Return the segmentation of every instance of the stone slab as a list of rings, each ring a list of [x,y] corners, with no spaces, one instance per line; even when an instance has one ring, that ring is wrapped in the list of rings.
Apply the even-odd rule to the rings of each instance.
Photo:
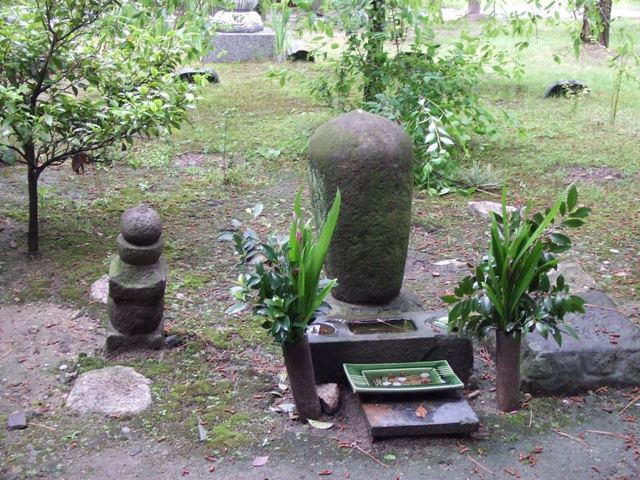
[[[604,385],[619,386],[633,386],[640,385],[640,328],[629,320],[603,292],[589,291],[580,294],[592,307],[586,307],[585,315],[569,315],[566,320],[578,332],[579,340],[565,336],[560,348],[551,337],[546,340],[536,332],[524,337],[521,356],[521,380],[523,389],[533,392],[548,393],[568,393],[594,389]]]
[[[140,413],[150,406],[152,401],[149,385],[151,381],[130,367],[115,366],[90,371],[83,374],[78,377],[66,401],[66,406],[82,414],[97,413],[111,416],[130,415]]]
[[[401,297],[386,305],[372,306],[353,305],[329,300],[334,307],[328,316],[317,321],[318,325],[327,325],[334,331],[329,334],[319,334],[309,333],[309,341],[313,360],[316,383],[347,383],[343,368],[343,363],[367,363],[404,362],[434,360],[447,360],[454,371],[463,382],[467,384],[473,368],[473,352],[471,339],[462,336],[447,334],[445,330],[433,323],[447,313],[443,311],[431,312],[417,310],[408,293],[403,293]],[[355,334],[348,329],[348,321],[368,319],[392,319],[399,318],[412,320],[417,330],[392,333]]]
[[[371,436],[375,438],[385,438],[403,436],[443,435],[460,435],[472,433],[479,429],[479,419],[466,400],[459,393],[448,396],[403,399],[399,397],[391,399],[361,397],[361,405],[365,415]],[[426,415],[422,418],[415,413],[422,406],[426,411]]]
[[[205,62],[212,62],[216,63],[225,62],[256,61],[275,59],[275,33],[270,29],[265,27],[262,31],[250,33],[224,33],[220,32],[216,33],[212,41],[212,50],[205,56]]]

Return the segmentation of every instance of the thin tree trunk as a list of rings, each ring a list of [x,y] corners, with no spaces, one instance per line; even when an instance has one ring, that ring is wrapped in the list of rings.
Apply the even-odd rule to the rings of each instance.
[[[612,5],[612,0],[599,0],[598,4],[600,16],[602,21],[602,29],[599,33],[598,38],[598,43],[605,47],[609,47],[609,41],[610,25]]]
[[[609,46],[610,26],[612,6],[612,0],[598,0],[597,6],[592,7],[596,9],[596,14],[599,18],[599,24],[597,42],[605,48]],[[585,10],[583,18],[583,23],[580,37],[583,43],[588,43],[594,41],[592,34],[593,33],[589,19],[589,11]]]
[[[500,331],[496,331],[496,389],[497,405],[500,410],[507,412],[513,411],[519,409],[520,405],[519,399],[520,385],[520,348],[521,340],[520,335],[516,335]]]
[[[30,165],[28,167],[28,186],[29,208],[28,241],[28,253],[31,255],[37,255],[39,252],[39,236],[38,213],[38,200],[37,185],[39,174],[37,170]]]
[[[382,68],[385,60],[384,43],[383,35],[386,15],[385,0],[374,0],[371,5],[370,15],[371,21],[371,28],[367,42],[365,46],[366,52],[364,75],[363,102],[373,101],[378,94],[383,92],[384,88],[382,82]]]

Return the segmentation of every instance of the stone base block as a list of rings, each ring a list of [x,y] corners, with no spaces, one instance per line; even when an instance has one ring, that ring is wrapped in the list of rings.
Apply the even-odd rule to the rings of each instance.
[[[572,315],[567,317],[567,321],[578,332],[579,340],[564,335],[561,348],[551,337],[546,340],[536,333],[525,336],[522,344],[521,365],[521,382],[524,390],[543,393],[569,393],[594,389],[604,385],[619,386],[633,386],[640,385],[640,328],[615,309],[615,305],[604,293],[593,291],[579,294],[593,307],[586,307],[585,315]]]
[[[317,321],[308,334],[317,384],[330,383],[347,383],[343,368],[343,363],[369,363],[404,362],[434,360],[447,360],[460,379],[467,384],[473,368],[473,352],[471,339],[459,336],[447,334],[445,330],[434,323],[447,312],[427,312],[418,310],[419,306],[408,291],[403,293],[387,305],[369,306],[353,305],[331,299],[332,309],[329,316]],[[390,331],[382,333],[353,333],[353,322],[372,321],[383,325],[394,319],[407,320],[401,324],[411,323],[416,329],[403,330],[390,327]]]
[[[385,438],[403,436],[441,435],[459,435],[472,433],[479,429],[479,419],[468,403],[459,392],[448,396],[404,399],[396,397],[392,399],[385,398],[369,399],[361,396],[361,405],[366,417],[371,436],[375,438]]]
[[[262,31],[250,33],[224,33],[220,32],[216,33],[212,41],[212,51],[205,56],[205,62],[228,62],[251,61],[271,60],[275,59],[275,34],[270,28],[264,28]]]
[[[164,327],[164,321],[162,320],[154,331],[148,334],[138,335],[124,335],[116,330],[110,322],[108,323],[105,350],[107,353],[141,349],[149,349],[156,350],[164,347],[164,339],[163,335]]]

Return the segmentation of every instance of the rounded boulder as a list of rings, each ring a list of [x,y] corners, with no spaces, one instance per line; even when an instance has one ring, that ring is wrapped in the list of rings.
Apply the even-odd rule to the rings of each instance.
[[[412,142],[398,125],[380,116],[357,110],[338,117],[320,126],[311,138],[308,150],[309,173],[314,213],[319,226],[323,223],[338,188],[343,196],[338,222],[325,263],[328,276],[337,278],[339,285],[332,290],[333,297],[351,303],[386,303],[399,294],[403,279],[410,231],[414,157]]]

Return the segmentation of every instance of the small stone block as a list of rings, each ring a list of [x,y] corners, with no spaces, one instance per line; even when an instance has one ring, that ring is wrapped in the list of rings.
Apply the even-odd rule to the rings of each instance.
[[[136,335],[125,335],[117,331],[110,322],[108,322],[105,349],[107,353],[143,349],[148,349],[157,350],[162,348],[165,344],[163,335],[164,323],[162,320],[156,329],[152,332],[148,334]]]
[[[468,434],[479,430],[479,419],[466,400],[458,396],[430,397],[422,399],[411,398],[406,400],[401,398],[369,400],[361,396],[361,404],[367,420],[371,436],[375,438],[406,436]],[[416,410],[422,411],[420,407],[426,408],[426,414],[422,417],[417,415]]]
[[[163,297],[166,288],[167,266],[165,258],[161,256],[157,263],[150,265],[139,265],[133,266],[125,263],[120,257],[113,255],[109,271],[109,296],[118,300],[134,300],[142,302],[156,300]]]
[[[27,422],[26,416],[24,411],[18,411],[13,413],[8,417],[7,426],[8,430],[17,430],[26,429],[28,425]]]
[[[127,264],[134,265],[150,265],[155,263],[161,256],[163,248],[162,239],[159,240],[149,245],[136,245],[126,241],[121,233],[117,238],[117,243],[118,253],[122,261]]]
[[[211,51],[205,56],[205,62],[229,62],[270,60],[275,58],[275,33],[270,29],[265,27],[263,30],[257,32],[233,33],[218,32],[213,38]]]

